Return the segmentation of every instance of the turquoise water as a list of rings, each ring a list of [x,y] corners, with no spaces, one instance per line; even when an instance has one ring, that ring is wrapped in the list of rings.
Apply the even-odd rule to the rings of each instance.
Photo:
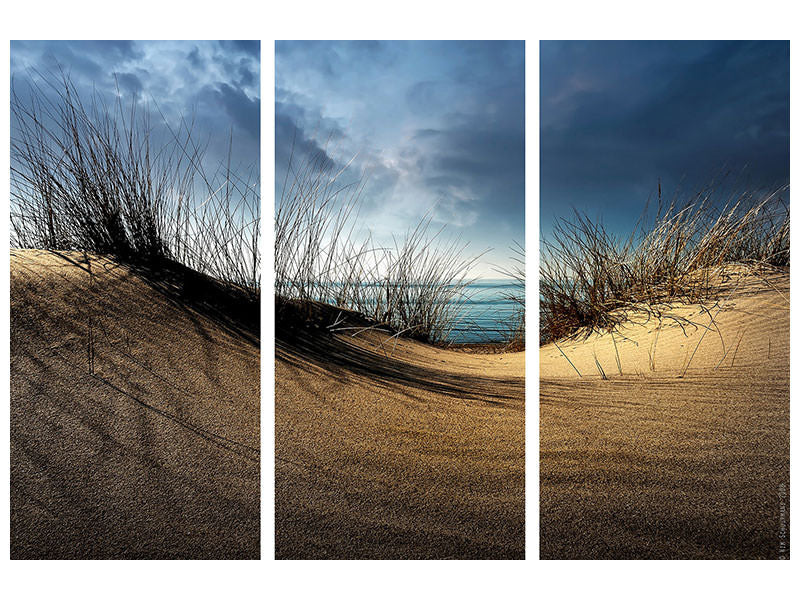
[[[470,299],[461,306],[458,318],[459,322],[449,336],[449,341],[456,343],[491,343],[505,341],[518,305],[505,297],[510,294],[524,295],[524,291],[515,282],[505,279],[485,279],[474,282],[466,291]]]

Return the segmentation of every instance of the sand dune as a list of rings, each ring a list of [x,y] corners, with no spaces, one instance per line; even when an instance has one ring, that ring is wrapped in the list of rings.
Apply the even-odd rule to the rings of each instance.
[[[302,332],[292,337],[278,335],[276,354],[276,552],[278,558],[418,559],[429,558],[524,558],[524,352],[486,355],[443,350],[409,340],[389,341],[379,333],[357,337]]]
[[[540,348],[541,558],[780,558],[781,533],[788,531],[789,438],[789,282],[787,274],[773,273],[760,276],[732,275],[718,305],[705,307],[683,305],[665,309],[660,319],[639,313],[613,338],[607,333]]]
[[[82,254],[11,250],[11,558],[259,558],[259,355],[257,322],[228,319],[202,278],[165,272],[149,278],[102,257]]]

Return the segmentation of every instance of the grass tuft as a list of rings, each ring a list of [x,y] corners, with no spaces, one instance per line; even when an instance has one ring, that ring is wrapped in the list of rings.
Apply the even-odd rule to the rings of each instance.
[[[674,302],[700,303],[717,297],[724,288],[727,268],[734,264],[755,270],[767,268],[786,268],[789,264],[789,208],[780,195],[789,189],[784,186],[762,197],[751,193],[739,195],[721,208],[716,208],[710,191],[681,206],[674,201],[668,205],[659,204],[655,218],[648,223],[646,210],[634,231],[627,239],[620,238],[583,214],[575,212],[573,218],[559,220],[550,238],[543,241],[540,268],[540,345],[582,334],[588,336],[593,330],[612,331],[625,321],[629,313],[646,311],[657,317],[661,315],[660,307]],[[655,359],[651,354],[651,370]]]
[[[303,160],[296,160],[293,147],[287,168],[282,191],[276,203],[275,232],[275,291],[278,324],[298,317],[297,303],[322,303],[357,313],[367,319],[371,325],[346,328],[350,334],[371,329],[381,329],[400,335],[434,343],[446,343],[449,335],[460,323],[461,306],[469,299],[469,286],[475,280],[467,274],[482,254],[468,256],[466,243],[442,240],[443,228],[434,229],[430,213],[401,237],[394,237],[391,246],[380,246],[360,230],[359,208],[365,180],[342,181],[354,158],[342,166],[330,159],[325,148]],[[290,306],[294,307],[282,318],[281,309]],[[343,325],[330,331],[345,330]]]
[[[209,168],[205,152],[208,147],[195,142],[192,122],[183,119],[173,128],[164,117],[165,141],[156,143],[149,112],[134,99],[125,107],[118,89],[116,102],[109,106],[97,92],[85,101],[63,71],[42,77],[43,83],[29,82],[27,88],[12,81],[11,200],[11,242],[13,247],[85,251],[113,256],[126,263],[148,266],[174,261],[244,291],[257,301],[260,291],[260,255],[258,246],[260,209],[259,182],[254,168],[244,177],[231,167],[232,139],[228,147],[228,162]]]

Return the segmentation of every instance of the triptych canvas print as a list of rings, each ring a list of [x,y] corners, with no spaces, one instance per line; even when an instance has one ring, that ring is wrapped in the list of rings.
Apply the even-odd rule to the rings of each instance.
[[[790,343],[789,41],[69,41],[10,42],[10,482],[10,559],[411,560],[788,559]],[[274,81],[261,78],[267,55],[274,66]],[[528,61],[538,62],[538,80],[525,79]]]

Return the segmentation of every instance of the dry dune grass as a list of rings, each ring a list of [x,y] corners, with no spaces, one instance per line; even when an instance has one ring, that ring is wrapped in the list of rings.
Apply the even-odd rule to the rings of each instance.
[[[237,301],[228,291],[217,294],[214,282],[180,267],[151,276],[100,256],[74,252],[11,250],[11,558],[259,558],[259,358],[258,323],[243,309],[223,305]]]
[[[629,312],[640,313],[660,304],[679,302],[689,303],[713,301],[720,297],[719,276],[731,264],[747,265],[752,268],[787,267],[790,261],[789,242],[789,206],[782,198],[789,186],[782,186],[767,194],[749,192],[733,194],[721,207],[717,206],[722,192],[711,187],[686,202],[679,203],[677,197],[667,204],[663,203],[659,186],[658,206],[654,217],[649,217],[647,206],[629,237],[622,238],[606,229],[601,221],[594,221],[580,213],[556,223],[549,237],[543,240],[540,268],[540,345],[595,330],[610,330],[624,322]]]
[[[721,281],[722,293],[716,304],[662,306],[659,310],[628,314],[628,320],[612,334],[600,333],[540,347],[541,558],[780,558],[781,531],[788,531],[788,509],[785,498],[789,475],[789,273],[776,269],[759,272],[731,268]]]
[[[468,273],[483,254],[471,255],[466,252],[468,244],[462,244],[457,238],[448,240],[443,237],[444,228],[434,229],[432,211],[387,245],[375,243],[371,233],[363,231],[364,220],[359,216],[365,179],[342,183],[355,156],[341,168],[323,151],[303,159],[294,158],[293,146],[280,194],[276,201],[275,230],[275,298],[282,302],[278,308],[290,302],[320,302],[364,315],[374,325],[404,336],[435,343],[446,343],[452,330],[468,325],[461,314],[461,308],[470,298],[469,286],[475,281]]]
[[[174,261],[251,294],[256,302],[260,292],[260,197],[258,169],[232,168],[233,135],[231,130],[226,159],[212,159],[208,143],[195,130],[194,116],[168,121],[154,100],[150,107],[135,96],[127,103],[119,93],[111,102],[97,91],[83,98],[65,70],[47,73],[31,72],[32,79],[12,80],[11,196],[10,227],[12,247],[24,248],[86,251],[114,256],[129,264],[148,265]],[[153,123],[151,110],[161,117]]]
[[[355,336],[303,329],[288,333],[279,329],[276,351],[276,558],[399,559],[450,558],[524,558],[524,352],[480,355],[444,349],[370,330]]]

